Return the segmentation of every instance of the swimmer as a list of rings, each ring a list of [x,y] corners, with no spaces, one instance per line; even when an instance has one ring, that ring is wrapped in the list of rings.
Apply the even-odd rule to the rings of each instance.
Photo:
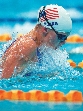
[[[25,64],[29,61],[36,61],[37,59],[37,51],[38,47],[43,46],[41,45],[46,44],[46,46],[49,46],[55,49],[56,49],[60,46],[64,44],[71,31],[72,27],[72,22],[70,17],[66,10],[61,6],[51,4],[51,5],[42,6],[39,10],[38,15],[38,20],[37,24],[34,29],[33,29],[28,33],[27,34],[20,37],[15,41],[11,44],[11,46],[7,49],[2,57],[2,77],[0,78],[10,78],[14,72],[15,69],[20,72],[21,71],[24,69],[24,64]]]

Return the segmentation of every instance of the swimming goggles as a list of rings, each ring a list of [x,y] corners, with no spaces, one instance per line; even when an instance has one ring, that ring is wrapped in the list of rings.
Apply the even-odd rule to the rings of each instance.
[[[60,32],[60,33],[53,28],[53,27],[46,17],[45,7],[44,5],[43,10],[40,10],[39,14],[39,18],[43,17],[48,24],[51,28],[57,35],[59,40],[62,42],[66,40],[69,34],[68,32],[68,34]]]

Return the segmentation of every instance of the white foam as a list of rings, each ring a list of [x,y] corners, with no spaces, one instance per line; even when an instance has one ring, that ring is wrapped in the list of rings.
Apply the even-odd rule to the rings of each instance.
[[[74,70],[70,65],[68,61],[67,63],[68,56],[68,52],[67,54],[66,50],[56,49],[57,50],[52,49],[54,48],[48,47],[44,45],[45,46],[40,47],[40,52],[42,55],[41,60],[41,64],[38,62],[33,63],[33,62],[29,65],[30,64],[26,65],[26,67],[22,73],[22,75],[24,75],[28,73],[32,73],[33,75],[36,74],[41,74],[45,76],[46,73],[49,77],[50,74],[54,75],[52,76],[59,75],[55,77],[62,78],[69,78],[67,77],[71,78],[75,76],[79,75],[79,72]]]

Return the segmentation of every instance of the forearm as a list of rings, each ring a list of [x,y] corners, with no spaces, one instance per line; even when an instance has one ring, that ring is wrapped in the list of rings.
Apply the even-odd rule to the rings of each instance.
[[[2,78],[7,78],[11,77],[12,73],[13,74],[15,66],[17,66],[18,60],[18,56],[17,57],[15,52],[13,52],[15,51],[10,49],[9,48],[9,52],[11,50],[11,53],[7,53],[7,52],[3,55],[2,60]],[[18,54],[17,54],[17,55],[18,55]]]
[[[2,67],[2,77],[0,78],[7,78],[11,77],[14,71],[14,69],[16,65],[16,61],[11,61],[10,63],[8,62],[4,63],[4,65]]]

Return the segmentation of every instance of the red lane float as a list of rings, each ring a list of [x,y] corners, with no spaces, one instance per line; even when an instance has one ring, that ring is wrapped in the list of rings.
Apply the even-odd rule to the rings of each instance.
[[[82,97],[82,92],[76,90],[72,90],[65,96],[67,101],[69,102],[73,101],[71,102],[82,102],[83,98]]]
[[[75,62],[73,60],[69,59],[68,62],[70,63],[70,67],[71,66],[74,68],[77,66]]]
[[[47,92],[44,92],[40,90],[33,90],[26,92],[24,92],[20,90],[14,90],[6,91],[1,89],[0,92],[0,100],[19,100],[34,101],[46,101],[61,102],[82,102],[83,101],[83,97],[82,92],[75,90],[71,90],[69,93],[65,94],[62,92],[55,90],[51,90]]]
[[[82,62],[81,61],[78,65],[79,68],[83,68],[83,59]]]
[[[71,64],[69,65],[72,66],[74,68],[83,68],[83,59],[82,62],[78,63],[78,65],[71,59],[70,59],[67,61]]]
[[[8,34],[4,34],[0,35],[0,42],[4,42],[8,41],[12,39],[10,35]]]
[[[83,37],[78,36],[80,35],[74,34],[76,35],[72,35],[67,38],[66,42],[73,43],[83,43]]]
[[[59,102],[66,100],[64,99],[65,97],[64,93],[59,91],[53,90],[52,90],[47,92],[49,96],[48,97],[48,101],[52,101]]]

